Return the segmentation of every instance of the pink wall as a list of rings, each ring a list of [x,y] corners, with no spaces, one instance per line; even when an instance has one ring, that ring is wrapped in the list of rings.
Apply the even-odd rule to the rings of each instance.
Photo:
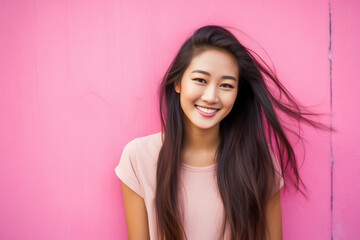
[[[360,5],[358,1],[329,1],[304,1],[170,1],[162,0],[150,1],[79,1],[2,0],[0,4],[0,205],[0,239],[127,239],[120,183],[114,172],[124,145],[132,138],[160,131],[157,98],[157,85],[171,60],[183,41],[197,28],[205,24],[221,24],[236,27],[256,40],[270,56],[282,81],[298,100],[315,111],[333,113],[333,118],[323,118],[324,123],[332,124],[339,132],[323,132],[304,126],[304,135],[309,144],[295,144],[299,159],[305,159],[300,172],[309,189],[309,200],[291,191],[282,191],[282,202],[284,239],[296,240],[311,239],[360,239],[360,206],[360,181],[358,177],[360,170],[360,131],[356,124],[360,122],[359,46],[360,40]],[[264,57],[264,52],[245,35],[234,32],[243,40]],[[329,10],[331,10],[331,37],[329,31]],[[329,57],[329,44],[331,38],[331,71]]]

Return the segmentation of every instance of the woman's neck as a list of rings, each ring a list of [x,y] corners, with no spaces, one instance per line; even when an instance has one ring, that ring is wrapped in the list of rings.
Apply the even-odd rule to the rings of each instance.
[[[201,129],[189,124],[185,129],[184,149],[190,149],[193,151],[215,151],[219,145],[220,143],[220,137],[219,124],[209,129]]]
[[[215,126],[209,129],[201,129],[191,124],[185,127],[185,135],[183,153],[183,162],[188,165],[198,167],[202,167],[209,166],[217,162],[217,149],[219,145],[220,141],[219,127]]]

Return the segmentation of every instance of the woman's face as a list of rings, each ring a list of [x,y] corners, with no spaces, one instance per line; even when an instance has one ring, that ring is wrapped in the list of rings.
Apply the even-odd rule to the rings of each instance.
[[[185,71],[180,84],[175,84],[175,91],[180,94],[180,103],[186,118],[184,124],[191,124],[196,127],[202,129],[207,129],[215,127],[219,127],[220,121],[228,115],[232,108],[236,99],[238,90],[238,81],[239,71],[237,63],[233,56],[226,51],[214,49],[209,49],[193,57],[189,66]]]

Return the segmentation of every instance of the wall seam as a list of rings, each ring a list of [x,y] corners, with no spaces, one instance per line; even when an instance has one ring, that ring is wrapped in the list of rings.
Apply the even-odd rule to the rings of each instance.
[[[332,15],[331,0],[328,1],[329,21],[329,47],[328,54],[329,62],[330,92],[330,147],[331,167],[331,196],[330,201],[331,207],[330,205],[331,217],[331,230],[330,228],[331,234],[331,240],[333,240],[333,201],[334,197],[333,192],[334,188],[333,187],[333,177],[334,165],[333,144],[333,138],[332,140],[333,132],[333,104],[332,73]]]

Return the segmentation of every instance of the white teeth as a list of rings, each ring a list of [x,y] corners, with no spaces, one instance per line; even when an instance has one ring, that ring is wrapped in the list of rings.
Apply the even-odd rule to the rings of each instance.
[[[202,111],[206,113],[213,113],[217,111],[217,109],[211,109],[205,108],[198,106],[195,107]]]

